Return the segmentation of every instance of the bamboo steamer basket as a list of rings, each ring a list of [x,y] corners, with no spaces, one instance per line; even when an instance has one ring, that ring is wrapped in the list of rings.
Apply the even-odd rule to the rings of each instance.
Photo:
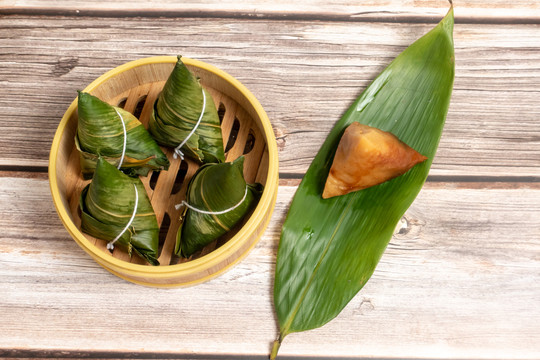
[[[139,284],[158,287],[188,286],[206,281],[219,275],[243,259],[255,245],[263,233],[270,219],[276,200],[278,184],[278,160],[276,140],[269,119],[257,99],[238,81],[220,69],[200,61],[182,57],[182,61],[200,79],[201,83],[212,95],[220,117],[227,162],[245,155],[244,174],[247,183],[259,182],[264,185],[264,191],[256,207],[236,228],[188,259],[179,258],[174,253],[176,234],[181,223],[180,211],[173,207],[185,198],[187,184],[199,166],[191,160],[173,159],[173,149],[163,148],[171,163],[168,171],[152,172],[146,177],[141,177],[154,208],[160,229],[160,241],[159,266],[151,266],[135,255],[130,258],[128,254],[117,246],[112,252],[106,249],[106,241],[94,238],[80,231],[79,197],[81,190],[90,182],[83,179],[80,170],[79,155],[74,143],[77,126],[77,99],[73,101],[60,122],[53,141],[49,162],[49,179],[53,201],[60,218],[69,233],[79,246],[104,268],[123,279]],[[124,64],[104,74],[87,86],[84,90],[111,104],[119,106],[134,113],[146,127],[153,105],[176,62],[177,57],[168,56],[141,59]]]

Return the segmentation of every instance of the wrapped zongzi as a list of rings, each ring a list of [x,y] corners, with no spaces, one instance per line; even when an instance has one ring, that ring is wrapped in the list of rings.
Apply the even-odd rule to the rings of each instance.
[[[83,189],[80,197],[81,221],[81,228],[83,232],[100,239],[109,241],[108,249],[117,245],[126,249],[131,256],[132,250],[153,265],[158,265],[159,228],[154,211],[148,197],[144,186],[139,178],[133,178],[126,175],[100,157],[91,183]]]
[[[225,161],[222,135],[219,118],[216,107],[211,96],[201,85],[199,81],[188,69],[178,55],[178,60],[154,106],[154,109],[149,122],[149,131],[159,144],[175,148],[175,155],[186,156],[200,163],[212,163]]]
[[[169,166],[169,162],[166,156],[138,119],[130,113],[120,108],[111,105],[90,94],[83,92],[79,92],[78,101],[78,125],[75,143],[80,153],[81,168],[83,175],[86,179],[91,178],[99,156],[103,157],[116,166],[120,165],[121,169],[129,175],[134,176],[140,175],[146,176],[150,170],[166,170]]]
[[[186,200],[181,205],[185,206],[183,214],[183,222],[177,234],[176,254],[188,257],[194,253],[226,233],[245,216],[248,211],[253,208],[262,192],[262,184],[247,184],[243,175],[244,156],[242,156],[232,162],[217,164],[206,164],[199,169],[190,182],[187,191]]]

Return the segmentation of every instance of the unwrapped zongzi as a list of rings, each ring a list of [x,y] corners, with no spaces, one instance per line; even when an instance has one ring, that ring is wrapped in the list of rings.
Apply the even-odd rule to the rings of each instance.
[[[190,182],[187,190],[186,201],[181,204],[185,206],[183,217],[183,222],[177,234],[176,254],[188,257],[194,253],[226,233],[244,217],[248,211],[255,206],[262,192],[262,184],[247,184],[243,175],[244,156],[242,156],[232,162],[217,164],[206,164],[199,169]]]
[[[149,131],[159,144],[170,147],[175,148],[175,153],[183,157],[184,155],[200,163],[212,163],[225,161],[223,142],[220,122],[216,107],[210,94],[201,85],[198,79],[193,75],[182,61],[179,55],[178,60],[154,106],[154,109],[149,122]]]
[[[133,178],[126,175],[102,158],[99,157],[92,181],[89,185],[84,188],[81,194],[79,203],[81,211],[81,231],[100,239],[109,241],[109,248],[118,245],[127,250],[131,256],[133,250],[152,265],[158,265],[159,228],[154,211],[148,197],[144,186],[139,178]]]
[[[339,143],[325,186],[322,197],[327,198],[342,195],[367,188],[387,181],[405,173],[418,163],[428,159],[400,140],[394,134],[354,121],[345,131]]]
[[[91,178],[99,157],[103,157],[116,166],[120,165],[121,169],[127,174],[133,176],[141,175],[146,176],[150,170],[168,170],[169,162],[166,156],[138,119],[130,113],[118,107],[113,106],[86,92],[79,92],[78,101],[78,125],[75,143],[80,153],[81,169],[83,176],[87,179]]]

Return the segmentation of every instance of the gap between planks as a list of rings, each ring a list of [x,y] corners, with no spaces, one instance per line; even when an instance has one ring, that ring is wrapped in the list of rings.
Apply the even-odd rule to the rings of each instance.
[[[494,177],[489,179],[485,177],[482,181],[478,180],[468,181],[462,179],[459,181],[452,181],[450,178],[445,181],[430,181],[429,176],[423,187],[427,189],[446,189],[450,188],[457,189],[508,189],[506,190],[515,189],[540,189],[540,179],[535,179],[537,180],[532,182],[524,181],[520,181],[520,179],[514,179],[517,181],[501,181]],[[298,186],[302,179],[298,178],[280,177],[279,186]]]
[[[384,8],[370,11],[364,9],[355,13],[343,12],[259,11],[239,10],[222,10],[138,8],[139,9],[95,8],[90,7],[82,9],[71,7],[56,7],[52,8],[24,6],[0,6],[0,15],[41,16],[68,16],[102,18],[127,18],[134,17],[157,18],[167,18],[240,19],[303,21],[309,22],[314,21],[341,22],[402,23],[435,24],[439,22],[446,13],[447,9],[443,8],[438,9],[412,8],[391,10]],[[540,11],[533,9],[494,9],[470,8],[464,9],[457,7],[455,11],[455,24],[514,24],[518,25],[540,24]]]
[[[165,359],[188,360],[228,360],[232,359],[241,360],[268,360],[268,355],[215,354],[191,354],[148,352],[150,353],[134,352],[80,351],[41,349],[33,349],[29,350],[25,349],[0,349],[0,358],[41,358],[64,359],[79,359],[83,358],[96,359]],[[311,356],[286,356],[284,355],[279,358],[291,360],[360,360],[363,358],[353,357],[335,357],[319,356],[315,357]],[[425,360],[431,359],[421,359]]]
[[[462,189],[536,189],[540,189],[540,177],[513,177],[509,176],[505,177],[491,176],[493,177],[477,176],[428,176],[424,187],[431,188],[445,188],[452,187]],[[48,180],[48,167],[5,166],[0,166],[0,178],[14,178],[37,179]],[[279,186],[298,186],[303,178],[304,174],[294,173],[279,173]]]

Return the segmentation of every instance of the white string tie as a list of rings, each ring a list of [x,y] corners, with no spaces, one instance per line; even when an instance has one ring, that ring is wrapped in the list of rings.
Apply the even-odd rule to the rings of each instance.
[[[189,139],[195,132],[198,127],[199,126],[204,114],[204,112],[206,105],[206,96],[204,91],[205,90],[201,88],[203,96],[203,104],[201,112],[197,122],[194,127],[185,139],[174,149],[174,153],[173,155],[174,159],[178,159],[178,155],[183,161],[184,159],[184,155],[182,151],[180,149],[186,144]]]
[[[118,164],[117,168],[120,169],[123,163],[125,155],[127,143],[127,133],[125,123],[123,118],[119,111],[115,108],[116,113],[117,113],[120,118],[122,124],[124,137],[123,138],[123,146],[122,153],[119,165]]]
[[[176,210],[178,210],[182,207],[185,206],[189,209],[202,214],[211,215],[219,215],[227,213],[235,209],[241,205],[243,203],[247,196],[248,190],[248,186],[246,186],[245,192],[243,198],[235,205],[234,206],[222,211],[209,211],[203,210],[196,208],[189,204],[184,200],[179,204],[175,205]]]
[[[107,244],[107,249],[109,250],[113,250],[114,248],[114,244],[128,229],[131,225],[135,217],[137,211],[138,203],[138,192],[137,188],[135,184],[132,185],[134,185],[135,195],[135,203],[132,215],[129,221],[125,227],[120,234],[117,235],[116,238],[111,241]]]

